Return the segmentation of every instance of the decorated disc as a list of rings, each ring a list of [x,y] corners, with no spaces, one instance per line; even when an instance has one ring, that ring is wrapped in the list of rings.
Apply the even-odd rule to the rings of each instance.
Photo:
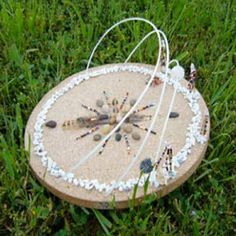
[[[168,72],[167,76],[159,70],[141,100],[137,101],[147,86],[155,66],[143,64],[126,63],[124,64],[111,64],[93,68],[73,75],[66,79],[46,94],[32,112],[27,125],[25,135],[25,148],[30,151],[30,165],[35,175],[42,184],[57,196],[68,201],[81,206],[100,209],[119,208],[127,208],[132,197],[134,189],[138,186],[135,198],[137,204],[142,199],[147,187],[147,194],[156,192],[159,197],[166,195],[188,179],[200,163],[206,150],[210,127],[208,110],[202,97],[196,89],[191,87],[191,83],[183,79],[180,81],[176,80],[174,70]],[[156,115],[156,121],[151,125]]]

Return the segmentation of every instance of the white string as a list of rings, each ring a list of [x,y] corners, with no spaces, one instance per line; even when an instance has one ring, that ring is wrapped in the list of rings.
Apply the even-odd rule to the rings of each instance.
[[[92,149],[89,153],[70,169],[70,171],[74,171],[86,161],[91,158],[93,154],[97,152],[98,150],[108,138],[110,138],[115,132],[123,123],[129,115],[133,112],[136,107],[140,102],[146,93],[150,86],[153,80],[158,68],[160,61],[162,44],[161,46],[161,40],[160,33],[164,35],[163,36],[167,43],[168,44],[167,40],[164,34],[164,33],[157,29],[155,25],[151,22],[145,19],[137,17],[131,17],[133,18],[128,18],[120,21],[115,24],[106,31],[99,40],[95,46],[91,54],[86,68],[86,72],[88,73],[88,70],[93,56],[97,48],[103,39],[112,29],[121,24],[125,22],[137,20],[138,21],[142,21],[147,23],[152,26],[156,33],[159,41],[159,48],[158,55],[155,67],[150,79],[147,84],[145,88],[141,94],[138,98],[136,102],[130,110],[126,114],[121,120],[106,137],[103,138],[99,144]],[[169,61],[169,47],[167,50],[167,57]],[[152,127],[149,127],[148,134],[150,134],[151,128]],[[163,90],[166,87],[164,86]],[[144,146],[143,144],[142,147]]]
[[[157,31],[154,30],[145,35],[145,37],[143,37],[143,38],[136,46],[129,55],[125,61],[125,63],[127,63],[135,52],[140,46],[143,42],[153,34]]]
[[[132,160],[131,162],[124,173],[118,178],[118,181],[121,181],[129,172],[138,159],[144,147],[152,129],[157,119],[160,109],[164,96],[165,91],[166,87],[167,80],[168,66],[167,68],[165,71],[165,77],[164,83],[160,97],[160,102],[159,100],[158,106],[155,113],[153,117],[150,125],[142,143],[139,148],[136,155],[135,156]],[[159,30],[160,33],[164,39],[165,46],[166,52],[166,61],[165,65],[167,66],[169,65],[169,47],[167,39],[165,35],[162,31]],[[150,36],[151,35],[151,31],[148,35]],[[140,46],[141,44],[139,43],[138,45]],[[141,41],[144,42],[144,40]],[[137,48],[138,47],[134,48],[137,49]],[[144,38],[146,38],[145,36]]]
[[[171,101],[169,107],[165,120],[164,125],[162,129],[160,140],[157,146],[156,157],[155,155],[155,159],[154,163],[155,162],[158,160],[161,146],[162,146],[164,136],[167,126],[169,118],[170,113],[172,110],[176,94],[177,90],[177,86],[174,86],[174,90]],[[177,60],[173,60],[169,62],[168,68],[170,64],[174,62],[179,66],[179,62]]]
[[[132,18],[127,18],[120,21],[116,23],[112,26],[104,33],[95,46],[91,54],[90,55],[87,65],[86,70],[87,74],[91,63],[91,61],[96,50],[100,44],[103,39],[104,39],[106,35],[116,27],[121,24],[126,22],[138,20],[136,21],[142,21],[146,23],[147,23],[152,26],[154,30],[151,32],[156,32],[159,40],[160,41],[161,40],[160,37],[159,31],[154,24],[150,21],[140,17],[130,17]],[[161,43],[159,42],[159,48],[161,48]],[[141,40],[143,41],[146,39]],[[148,38],[150,36],[149,34]],[[131,52],[132,54],[134,53],[132,52]],[[138,44],[137,46],[139,47]],[[134,51],[136,50],[135,48]],[[160,50],[159,51],[160,53]],[[130,55],[129,56],[130,58]]]
[[[172,103],[170,103],[168,111],[164,124],[161,134],[160,141],[158,143],[158,147],[156,152],[155,161],[153,162],[156,162],[159,156],[160,148],[162,144],[163,140],[167,125],[169,119],[169,115],[172,109],[174,102],[177,90],[175,87],[172,97],[171,102]]]

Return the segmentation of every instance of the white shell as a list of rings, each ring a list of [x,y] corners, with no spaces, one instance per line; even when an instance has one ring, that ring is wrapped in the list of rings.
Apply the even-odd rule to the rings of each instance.
[[[185,72],[183,68],[183,67],[176,65],[178,66],[173,67],[170,72],[170,77],[173,79],[175,79],[179,81],[180,80],[184,78]]]

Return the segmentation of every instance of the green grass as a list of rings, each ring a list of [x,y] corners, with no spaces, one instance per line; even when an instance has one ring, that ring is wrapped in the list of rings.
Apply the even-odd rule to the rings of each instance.
[[[236,118],[236,1],[204,0],[141,1],[113,0],[60,1],[52,0],[30,1],[0,0],[0,9],[0,141],[0,235],[44,235],[48,234],[63,235],[211,235],[236,235],[236,176],[235,172],[236,162],[235,146],[236,130],[235,122]],[[125,210],[99,211],[80,208],[58,199],[41,186],[31,174],[28,163],[29,158],[23,147],[24,128],[30,114],[43,95],[66,77],[85,68],[90,52],[104,30],[120,19],[132,16],[140,16],[149,19],[165,32],[170,41],[171,57],[179,59],[182,65],[187,69],[192,61],[197,66],[199,77],[197,86],[207,102],[211,116],[211,138],[205,159],[196,172],[186,183],[159,201],[153,196],[147,198],[145,204]],[[92,65],[124,61],[128,53],[150,28],[141,22],[124,25],[107,38],[97,52]],[[133,56],[132,61],[151,63],[155,63],[156,51],[155,38],[153,37],[141,47],[139,51]]]

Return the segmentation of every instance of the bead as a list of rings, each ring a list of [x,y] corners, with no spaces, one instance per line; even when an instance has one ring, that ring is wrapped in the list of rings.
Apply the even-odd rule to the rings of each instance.
[[[132,131],[132,126],[129,124],[125,124],[123,127],[124,132],[129,133],[133,132]]]
[[[153,168],[152,163],[150,158],[146,158],[148,159],[144,159],[140,164],[140,170],[144,173],[149,173],[151,172]]]
[[[94,142],[95,141],[97,141],[101,140],[102,136],[99,134],[95,134],[93,137]]]
[[[119,133],[116,133],[115,138],[116,141],[120,141],[122,137],[123,136]]]
[[[118,105],[118,101],[115,97],[112,101],[112,103],[113,107],[114,105]]]
[[[104,104],[105,103],[101,100],[99,98],[96,102],[97,107],[102,107]]]
[[[139,133],[135,132],[133,133],[132,134],[132,138],[135,140],[140,140],[141,137]]]
[[[169,118],[177,118],[179,115],[179,113],[175,112],[170,112]]]
[[[55,128],[57,126],[57,122],[52,120],[51,120],[47,122],[46,121],[45,126],[46,126],[50,128]]]

